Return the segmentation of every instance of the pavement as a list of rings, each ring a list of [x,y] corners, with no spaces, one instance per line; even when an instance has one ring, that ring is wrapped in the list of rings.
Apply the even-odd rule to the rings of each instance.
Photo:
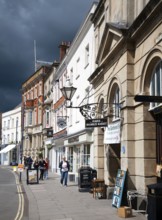
[[[122,219],[117,215],[117,209],[114,207],[112,207],[112,200],[106,199],[95,199],[91,193],[87,192],[78,192],[78,186],[73,182],[69,182],[67,187],[60,185],[60,179],[59,175],[49,172],[49,179],[47,180],[39,181],[39,184],[26,184],[26,172],[22,172],[22,184],[23,192],[25,199],[25,210],[23,220],[92,220],[90,219],[97,220],[118,220]],[[133,216],[128,219],[137,220],[146,220],[147,218],[145,214],[139,213],[133,211]]]

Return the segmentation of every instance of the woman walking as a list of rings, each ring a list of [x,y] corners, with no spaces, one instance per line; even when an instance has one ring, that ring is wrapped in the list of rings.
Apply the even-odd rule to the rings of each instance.
[[[49,163],[48,158],[46,158],[45,161],[45,166],[44,175],[44,179],[48,179],[48,175]]]
[[[60,181],[62,185],[67,186],[68,173],[70,169],[70,165],[68,161],[67,161],[65,156],[63,156],[62,160],[59,165],[59,167],[61,170],[61,181]]]

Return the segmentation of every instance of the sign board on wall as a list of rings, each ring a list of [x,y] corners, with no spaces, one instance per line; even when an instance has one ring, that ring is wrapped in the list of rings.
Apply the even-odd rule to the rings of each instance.
[[[107,125],[107,118],[100,118],[98,119],[86,119],[85,124],[86,127],[106,127]]]
[[[121,125],[120,121],[119,121],[108,125],[105,130],[104,137],[104,144],[115,144],[120,143],[120,132],[121,134],[120,123]]]

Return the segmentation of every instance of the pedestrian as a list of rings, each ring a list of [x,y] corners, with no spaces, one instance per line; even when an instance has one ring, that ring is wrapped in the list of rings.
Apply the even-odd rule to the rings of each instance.
[[[39,166],[40,172],[40,176],[39,180],[43,180],[45,167],[45,162],[42,157],[41,159],[40,157]]]
[[[31,156],[28,156],[26,160],[28,170],[29,169],[33,168],[32,167],[33,160],[32,160]]]
[[[48,174],[49,162],[47,157],[45,160],[45,166],[44,175],[44,179],[48,179]]]
[[[63,155],[62,160],[59,165],[59,167],[61,170],[61,180],[60,181],[62,185],[67,186],[68,173],[70,169],[70,165],[68,161],[67,162],[65,155],[64,157]]]
[[[33,165],[34,167],[34,169],[38,169],[39,167],[39,161],[37,157],[36,158]]]
[[[25,156],[23,158],[24,162],[24,166],[26,169],[27,165],[27,157]]]

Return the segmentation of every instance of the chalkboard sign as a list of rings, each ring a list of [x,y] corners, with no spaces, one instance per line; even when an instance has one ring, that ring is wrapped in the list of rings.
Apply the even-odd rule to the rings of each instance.
[[[91,178],[92,175],[91,172],[92,174],[92,169],[89,167],[81,167],[78,171],[78,184],[79,188],[90,188],[92,183],[91,184],[92,180],[92,176]]]
[[[120,207],[123,193],[124,183],[125,183],[126,171],[122,170],[118,170],[116,180],[114,191],[113,195],[112,206],[119,208]]]

